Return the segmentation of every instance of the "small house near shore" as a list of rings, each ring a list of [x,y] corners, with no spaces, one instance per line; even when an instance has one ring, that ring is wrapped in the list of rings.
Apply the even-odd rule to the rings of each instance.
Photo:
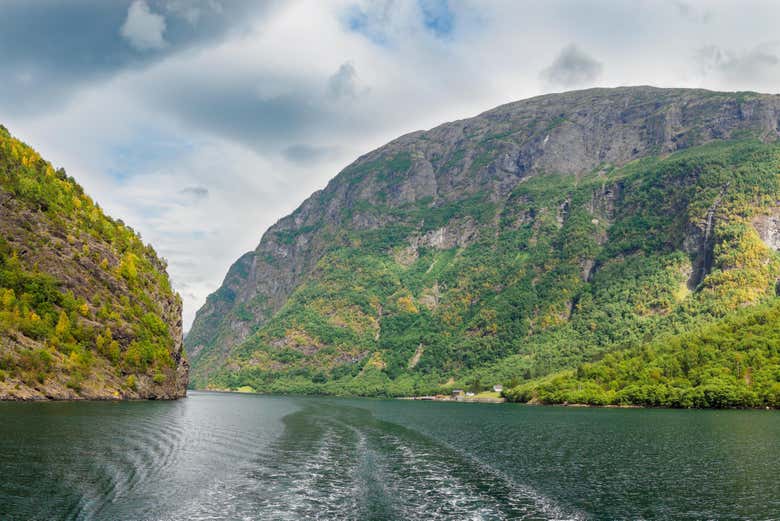
[[[501,393],[503,390],[503,385],[499,384],[497,384],[493,386],[493,391],[496,392]]]

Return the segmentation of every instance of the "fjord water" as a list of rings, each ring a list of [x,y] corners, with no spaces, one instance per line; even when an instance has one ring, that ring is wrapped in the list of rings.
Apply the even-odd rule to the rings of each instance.
[[[188,399],[170,402],[0,403],[0,519],[210,520],[219,519],[348,519],[352,520],[477,519],[773,519],[780,517],[780,482],[777,477],[780,449],[780,414],[774,411],[705,411],[587,409],[371,400],[279,397],[192,392]]]

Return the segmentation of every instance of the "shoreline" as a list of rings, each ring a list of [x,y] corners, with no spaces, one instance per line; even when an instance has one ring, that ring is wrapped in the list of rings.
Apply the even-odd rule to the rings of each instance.
[[[477,397],[479,396],[470,397],[454,398],[450,396],[438,395],[440,396],[423,396],[401,397],[394,398],[398,400],[417,401],[431,401],[442,402],[465,403],[479,403],[494,404],[509,403],[507,399],[503,397]]]
[[[152,401],[175,401],[189,397],[186,389],[181,395],[175,396],[166,396],[128,397],[109,395],[77,396],[73,396],[63,397],[39,395],[31,396],[5,395],[0,395],[0,403],[19,403],[23,402],[30,403],[50,403],[81,402],[129,402]]]
[[[549,407],[584,408],[617,409],[643,409],[650,410],[654,409],[663,410],[710,410],[714,411],[721,410],[780,410],[779,408],[768,406],[746,407],[709,407],[705,408],[699,407],[673,407],[629,404],[610,404],[600,405],[581,403],[551,403],[529,402],[518,402],[506,401],[509,403],[538,407],[540,406]]]
[[[253,392],[224,389],[189,389],[187,391],[208,392],[227,394],[273,396],[305,397],[390,400],[446,402],[459,403],[510,404],[525,406],[542,407],[613,409],[645,409],[682,410],[767,410],[771,411],[780,410],[780,408],[767,406],[749,407],[698,408],[683,408],[627,404],[622,405],[616,404],[597,405],[582,403],[550,403],[528,402],[515,402],[502,397],[463,397],[463,399],[455,399],[446,395],[398,396],[372,396],[350,395],[310,394]]]

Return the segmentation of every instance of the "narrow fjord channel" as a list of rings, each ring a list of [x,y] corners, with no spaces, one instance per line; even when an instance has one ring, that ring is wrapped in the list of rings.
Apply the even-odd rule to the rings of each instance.
[[[780,445],[780,416],[771,411],[708,411],[575,409],[505,405],[500,406],[373,400],[281,397],[193,392],[188,399],[175,402],[0,403],[0,520],[107,519],[116,520],[317,519],[372,520],[419,519],[776,519],[780,510],[780,487],[776,475]]]

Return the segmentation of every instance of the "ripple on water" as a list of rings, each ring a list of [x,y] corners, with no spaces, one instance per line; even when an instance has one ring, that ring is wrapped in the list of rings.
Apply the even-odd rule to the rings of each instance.
[[[742,411],[572,410],[512,407],[488,408],[412,402],[289,398],[197,393],[180,402],[0,404],[0,521],[73,519],[123,521],[327,519],[332,520],[424,520],[595,519],[774,519],[780,508],[775,456],[780,452],[780,418],[774,412]]]

